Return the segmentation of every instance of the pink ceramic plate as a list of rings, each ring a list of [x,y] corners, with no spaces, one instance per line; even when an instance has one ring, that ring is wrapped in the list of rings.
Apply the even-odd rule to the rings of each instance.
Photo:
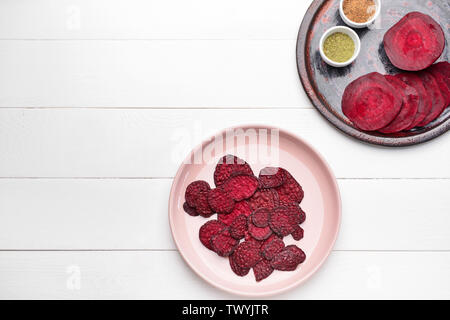
[[[331,251],[339,230],[341,214],[341,204],[339,191],[336,180],[325,160],[308,144],[298,137],[280,129],[264,126],[247,126],[227,129],[208,140],[193,150],[177,172],[171,190],[169,202],[169,218],[172,234],[179,251],[189,266],[202,278],[217,288],[236,294],[249,297],[263,297],[281,293],[302,283],[318,270]],[[233,154],[249,162],[256,176],[264,166],[279,166],[287,169],[301,184],[305,192],[305,196],[301,206],[306,213],[308,219],[301,225],[306,233],[301,241],[294,241],[290,235],[284,239],[287,244],[296,244],[305,251],[308,259],[293,272],[274,271],[271,276],[260,282],[256,282],[252,270],[246,277],[238,277],[232,272],[227,258],[221,258],[201,244],[198,238],[199,228],[208,220],[201,217],[192,217],[183,212],[184,195],[187,185],[195,180],[206,180],[214,187],[213,174],[217,159],[226,154]],[[209,219],[216,219],[215,215]]]

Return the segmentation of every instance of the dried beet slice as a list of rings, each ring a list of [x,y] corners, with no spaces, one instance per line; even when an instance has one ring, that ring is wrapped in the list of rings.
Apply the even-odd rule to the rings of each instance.
[[[232,254],[235,249],[239,243],[239,241],[231,237],[230,232],[230,231],[227,227],[220,232],[212,237],[211,240],[211,246],[212,250],[222,257],[227,257]]]
[[[299,226],[297,226],[293,232],[291,234],[294,240],[298,241],[302,239],[304,236],[304,232],[303,228],[302,228]]]
[[[385,75],[386,80],[392,85],[394,89],[402,98],[402,106],[401,110],[395,119],[387,126],[379,130],[381,132],[386,134],[399,132],[404,130],[408,128],[413,122],[418,111],[419,102],[420,98],[416,90],[402,81],[395,77],[390,75]]]
[[[262,187],[263,188],[274,188],[282,185],[284,181],[284,176],[283,172],[281,168],[273,167],[266,167],[261,170],[259,176],[259,180]]]
[[[269,225],[272,231],[278,235],[282,237],[288,236],[290,234],[295,230],[295,222],[297,218],[295,216],[295,211],[287,207],[277,207],[271,213],[269,221]]]
[[[420,77],[413,73],[402,73],[395,76],[397,78],[413,88],[417,91],[419,98],[418,112],[417,112],[413,121],[409,127],[404,130],[409,130],[416,127],[420,123],[424,120],[426,116],[430,111],[432,107],[432,102],[431,98],[427,92]]]
[[[194,207],[189,206],[189,205],[186,201],[183,205],[183,208],[185,212],[191,216],[198,216],[199,214]]]
[[[223,190],[235,201],[241,201],[250,198],[254,194],[258,187],[259,182],[257,178],[253,176],[247,175],[238,175],[231,178],[225,182],[222,186]]]
[[[235,262],[234,253],[233,254],[229,256],[229,260],[230,266],[233,272],[237,275],[241,277],[245,276],[249,273],[250,269],[251,268],[245,268],[241,267]]]
[[[210,220],[203,224],[199,231],[199,238],[202,244],[209,249],[212,250],[211,241],[212,237],[218,234],[227,227],[221,222],[217,220]]]
[[[221,185],[231,177],[237,175],[253,175],[253,172],[251,168],[248,163],[241,159],[235,156],[231,155],[226,155],[220,159],[216,167],[214,174],[214,182],[217,187]]]
[[[247,220],[247,216],[243,214],[241,214],[231,223],[230,228],[230,235],[235,239],[239,240],[245,237],[245,234],[248,229]]]
[[[279,187],[275,189],[278,194],[279,200],[282,203],[288,204],[293,203],[301,203],[304,197],[304,192],[301,186],[289,172],[284,169],[280,169],[283,171],[284,179],[284,184]]]
[[[202,193],[207,192],[211,189],[210,188],[209,184],[205,181],[199,180],[191,183],[187,186],[185,193],[185,199],[189,206],[196,208],[197,206],[197,202],[199,195],[204,194]]]
[[[430,112],[425,118],[418,126],[425,126],[436,119],[443,112],[446,107],[446,102],[444,97],[441,92],[436,80],[432,75],[432,74],[426,71],[423,71],[418,74],[421,79],[426,87],[431,97],[432,101],[432,107]]]
[[[236,264],[242,268],[251,268],[263,259],[260,253],[260,245],[257,241],[253,241],[245,241],[239,244],[235,250],[233,255],[235,260]]]
[[[271,275],[274,270],[271,265],[269,261],[263,259],[253,267],[254,276],[256,281],[259,282]]]
[[[264,244],[261,249],[261,253],[265,259],[270,260],[272,260],[275,255],[280,252],[284,249],[285,245],[282,239],[278,238],[274,238],[273,240],[269,242]]]
[[[229,195],[220,188],[216,188],[209,191],[208,197],[208,201],[209,205],[213,211],[218,213],[219,214],[228,214],[232,212],[234,208],[235,202]]]
[[[386,53],[393,65],[400,69],[410,71],[417,71],[425,69],[432,65],[441,55],[445,46],[445,38],[444,33],[441,27],[434,19],[429,16],[419,12],[411,12],[406,15],[397,23],[386,32],[383,41]]]
[[[446,77],[444,73],[440,71],[440,66],[443,65],[441,62],[430,67],[427,71],[431,73],[435,79],[441,91],[441,92],[445,99],[445,106],[447,107],[450,103],[450,78]]]
[[[289,220],[292,225],[298,225],[303,223],[306,219],[306,215],[305,213],[299,205],[295,204],[287,204],[289,205],[284,205],[289,211]]]
[[[257,227],[252,223],[249,220],[248,227],[248,233],[255,239],[261,241],[265,240],[271,236],[272,235],[272,231],[270,227],[269,226],[262,228]]]
[[[219,214],[217,219],[227,225],[231,225],[231,224],[238,216],[242,214],[248,217],[252,212],[252,211],[249,205],[246,201],[242,201],[240,202],[236,202],[232,212],[229,214]]]
[[[398,114],[402,105],[402,99],[396,94],[387,80],[381,74],[374,72],[363,76],[355,80],[348,85],[345,90],[342,99],[342,110],[345,116],[351,120],[359,129],[367,131],[373,131],[378,130],[388,125]]]
[[[265,208],[270,209],[270,210],[279,205],[279,196],[276,190],[272,189],[263,189],[261,190],[257,190],[255,193],[248,201],[250,208],[254,211],[260,208]]]
[[[300,263],[304,262],[306,258],[305,253],[301,249],[294,245],[290,245],[285,247],[282,251],[276,254],[271,261],[271,265],[275,270],[286,271],[294,271]]]
[[[251,214],[251,220],[253,224],[257,227],[262,228],[264,228],[268,226],[271,210],[266,208],[260,208],[256,210]]]

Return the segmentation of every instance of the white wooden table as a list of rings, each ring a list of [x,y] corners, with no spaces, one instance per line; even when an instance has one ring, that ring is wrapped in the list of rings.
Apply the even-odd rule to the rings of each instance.
[[[212,288],[193,273],[180,257],[171,238],[167,216],[167,205],[170,186],[180,160],[190,148],[220,129],[238,124],[259,123],[282,127],[301,136],[314,145],[328,160],[339,181],[343,203],[342,227],[335,249],[321,270],[306,284],[276,298],[293,299],[330,298],[450,298],[450,133],[421,146],[398,149],[382,148],[359,143],[343,135],[325,121],[307,99],[298,79],[295,56],[297,30],[310,1],[296,0],[1,0],[0,10],[0,298],[223,298],[237,298]]]

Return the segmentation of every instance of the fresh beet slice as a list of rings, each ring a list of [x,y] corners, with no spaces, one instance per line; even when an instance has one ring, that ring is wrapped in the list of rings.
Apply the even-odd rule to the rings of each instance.
[[[189,206],[189,205],[186,201],[183,205],[183,208],[185,212],[191,216],[198,216],[199,214],[194,207]]]
[[[208,197],[208,201],[209,205],[213,211],[218,213],[219,214],[227,214],[232,212],[234,208],[235,203],[233,199],[225,192],[220,188],[215,188],[217,189],[211,189],[209,192]]]
[[[254,276],[256,281],[259,282],[271,275],[274,270],[271,265],[269,261],[263,259],[253,267]]]
[[[418,74],[421,79],[426,87],[428,92],[429,92],[432,99],[432,107],[430,112],[425,118],[418,126],[425,126],[436,119],[443,112],[446,107],[446,103],[445,99],[440,90],[436,80],[432,75],[432,74],[426,71],[423,71]]]
[[[305,253],[301,249],[294,245],[290,245],[285,247],[282,251],[275,255],[271,261],[271,265],[275,270],[286,271],[294,271],[300,263],[304,262],[306,258]]]
[[[223,190],[235,201],[241,201],[250,198],[254,194],[258,187],[259,183],[257,178],[253,176],[247,175],[238,175],[231,178],[225,182],[222,186]]]
[[[221,222],[217,220],[210,220],[203,224],[199,231],[199,238],[202,244],[209,249],[212,250],[211,241],[212,237],[218,234],[227,227]]]
[[[441,66],[446,65],[442,63],[438,63],[430,67],[427,71],[428,71],[432,74],[436,81],[446,102],[445,103],[446,107],[450,105],[450,77],[444,75],[446,73],[441,71]],[[448,62],[447,65],[449,65]]]
[[[277,192],[280,202],[286,204],[296,203],[300,204],[304,197],[304,192],[301,186],[289,172],[285,169],[281,169],[283,173],[284,177],[284,183],[280,186],[275,189]]]
[[[220,159],[216,167],[214,174],[214,182],[217,187],[221,185],[231,177],[237,175],[253,175],[253,172],[251,168],[248,163],[241,159],[235,156],[231,155],[226,155]]]
[[[235,239],[239,240],[245,237],[245,234],[248,229],[247,219],[247,215],[241,214],[231,223],[230,228],[230,235]]]
[[[355,80],[348,85],[345,90],[342,99],[342,110],[345,116],[351,120],[359,129],[367,131],[374,131],[385,127],[394,120],[400,111],[402,104],[402,100],[394,90],[387,80],[380,74],[375,72],[363,76]]]
[[[293,232],[291,234],[294,240],[298,241],[302,239],[304,236],[304,232],[303,228],[302,228],[299,226],[297,226]]]
[[[287,207],[277,207],[271,213],[269,221],[269,225],[272,231],[278,235],[282,237],[288,236],[290,234],[294,231],[297,224],[298,218],[295,211]]]
[[[441,55],[445,46],[445,38],[444,33],[441,27],[434,19],[429,16],[419,12],[411,12],[406,15],[396,24],[386,32],[383,42],[386,53],[393,65],[400,69],[410,71],[417,71],[425,69],[432,65]]]
[[[262,228],[256,227],[253,223],[249,221],[248,226],[248,231],[251,236],[255,239],[261,241],[265,240],[271,236],[272,235],[272,231],[270,227],[269,226]]]
[[[282,185],[284,181],[284,175],[283,170],[280,169],[282,168],[270,167],[266,167],[261,170],[259,176],[259,180],[262,187],[263,188],[274,188]]]
[[[231,237],[229,228],[225,228],[217,234],[211,237],[211,246],[212,250],[222,257],[227,257],[232,254],[235,249],[239,243],[239,241]]]
[[[264,258],[260,255],[260,244],[256,241],[244,241],[238,245],[233,254],[236,264],[242,268],[251,268]]]
[[[270,210],[266,208],[259,208],[252,213],[251,218],[252,223],[257,227],[262,228],[267,227],[268,225],[270,214],[271,210]]]
[[[386,134],[399,132],[404,130],[408,128],[413,122],[417,113],[420,99],[418,94],[415,89],[399,79],[395,77],[390,75],[386,75],[385,77],[387,81],[391,84],[394,89],[402,98],[402,106],[401,110],[395,119],[387,126],[379,130],[381,132]]]
[[[219,214],[217,219],[227,225],[231,225],[231,224],[238,216],[242,214],[248,217],[249,216],[251,215],[252,211],[249,205],[246,201],[242,201],[240,202],[236,202],[232,212],[229,214]]]
[[[196,208],[197,204],[197,201],[200,195],[210,190],[210,188],[209,184],[205,181],[199,180],[200,181],[195,181],[189,184],[186,189],[185,194],[185,199],[189,206]]]
[[[279,205],[279,196],[276,190],[272,189],[263,189],[261,190],[257,190],[255,193],[248,201],[250,208],[254,211],[260,208],[265,208],[270,209],[270,210]]]
[[[251,268],[245,268],[241,267],[235,262],[234,253],[233,254],[229,256],[229,260],[230,266],[233,272],[237,275],[241,277],[245,276],[249,273],[250,269]]]
[[[261,249],[261,253],[264,258],[268,260],[272,260],[275,255],[280,252],[284,249],[285,245],[282,239],[278,238],[274,238],[273,240],[269,242],[264,244]]]
[[[420,77],[413,73],[402,73],[395,76],[397,78],[413,88],[417,91],[419,98],[418,112],[417,112],[413,121],[409,127],[404,130],[409,130],[416,127],[420,123],[424,120],[426,116],[430,111],[432,107],[432,103],[431,96],[427,92]]]

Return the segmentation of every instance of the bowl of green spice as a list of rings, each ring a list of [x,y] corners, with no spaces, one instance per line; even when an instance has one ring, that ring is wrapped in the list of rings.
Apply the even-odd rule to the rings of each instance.
[[[361,43],[359,37],[354,30],[344,26],[337,26],[329,29],[324,33],[320,41],[320,53],[323,60],[328,64],[334,67],[344,67],[349,65],[356,59],[360,52]]]

